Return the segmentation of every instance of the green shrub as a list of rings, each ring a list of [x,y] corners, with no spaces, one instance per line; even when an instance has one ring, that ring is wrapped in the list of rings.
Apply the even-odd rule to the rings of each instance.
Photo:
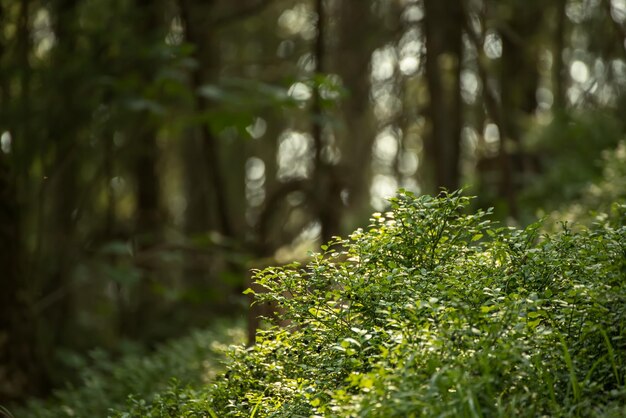
[[[541,236],[539,223],[522,230],[499,227],[487,219],[488,212],[464,214],[470,200],[455,193],[436,198],[403,192],[391,200],[392,212],[374,215],[368,231],[358,230],[347,239],[332,242],[305,267],[269,268],[257,273],[256,280],[269,291],[257,294],[258,301],[271,301],[281,307],[280,320],[283,325],[259,333],[255,347],[233,346],[227,372],[203,388],[185,389],[175,386],[152,402],[133,400],[127,412],[119,412],[118,417],[172,416],[249,417],[349,417],[624,416],[626,409],[626,207],[616,217],[577,233],[565,227],[557,234]]]
[[[89,354],[93,365],[81,368],[79,383],[57,391],[52,398],[46,401],[32,400],[23,408],[16,409],[13,414],[16,418],[101,417],[107,416],[112,408],[120,409],[126,405],[129,394],[143,398],[143,402],[150,401],[156,392],[159,402],[162,397],[159,392],[167,389],[173,379],[186,385],[198,385],[209,382],[222,367],[221,359],[228,344],[243,342],[243,326],[232,321],[226,321],[207,330],[198,330],[179,340],[164,344],[151,354],[141,353],[128,354],[119,360],[113,360],[104,351],[94,351]]]

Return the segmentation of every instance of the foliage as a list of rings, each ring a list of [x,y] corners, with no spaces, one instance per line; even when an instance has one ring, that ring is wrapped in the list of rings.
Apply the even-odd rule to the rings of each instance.
[[[14,416],[19,417],[91,417],[106,416],[110,408],[122,408],[130,394],[150,400],[153,395],[165,389],[172,380],[182,385],[197,385],[209,381],[221,367],[220,360],[228,344],[239,343],[243,340],[242,327],[231,321],[223,321],[218,325],[206,330],[196,330],[186,337],[161,346],[152,354],[132,352],[119,360],[111,359],[104,351],[92,351],[89,356],[94,365],[85,366],[86,360],[76,359],[80,377],[79,383],[55,391],[54,396],[49,401],[31,400],[26,407],[15,411]],[[155,399],[161,399],[158,395]]]
[[[604,151],[603,156],[603,169],[601,177],[597,181],[589,182],[582,188],[581,197],[572,202],[565,202],[560,208],[549,213],[548,218],[553,230],[559,221],[572,223],[572,227],[590,225],[620,211],[622,206],[626,203],[626,142],[621,141],[615,149]],[[541,209],[538,214],[543,215]]]
[[[603,154],[615,148],[623,136],[624,129],[619,111],[614,113],[595,111],[591,111],[584,114],[559,115],[546,127],[538,132],[536,137],[531,137],[530,147],[542,160],[543,172],[533,180],[522,194],[522,202],[528,207],[533,209],[539,207],[554,208],[566,201],[570,202],[584,197],[588,182],[597,182],[601,179],[605,162],[602,158]]]
[[[465,214],[470,199],[454,193],[435,198],[403,192],[391,200],[392,212],[373,214],[369,231],[357,230],[346,239],[332,242],[305,267],[268,268],[257,273],[256,281],[268,291],[256,295],[258,301],[270,301],[280,308],[276,327],[260,332],[253,348],[233,347],[227,372],[201,391],[174,387],[152,402],[133,400],[128,412],[118,412],[118,417],[173,416],[295,417],[300,416],[426,417],[439,416],[622,416],[626,411],[626,232],[626,208],[587,229],[575,233],[565,225],[559,233],[543,236],[537,223],[522,230],[499,226],[487,219],[490,211]]]
[[[477,183],[483,207],[494,206],[522,223],[540,207],[553,211],[567,199],[579,197],[585,183],[599,177],[598,155],[625,135],[626,59],[623,48],[626,7],[623,1],[565,1],[475,0],[448,4],[436,0],[242,1],[170,0],[0,0],[0,215],[0,377],[0,401],[23,402],[27,396],[45,396],[68,380],[76,381],[59,356],[64,350],[86,352],[96,347],[109,351],[129,339],[147,346],[208,323],[214,316],[241,311],[246,267],[291,249],[312,245],[366,224],[373,207],[383,211],[386,199],[398,186],[423,192]],[[532,127],[539,127],[534,145]]]

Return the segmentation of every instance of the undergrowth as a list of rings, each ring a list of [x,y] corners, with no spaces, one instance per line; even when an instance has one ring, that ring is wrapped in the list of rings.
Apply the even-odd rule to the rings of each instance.
[[[5,415],[17,418],[104,417],[110,415],[112,409],[124,409],[128,401],[129,394],[146,402],[151,402],[154,396],[173,385],[186,386],[197,386],[208,383],[223,367],[223,354],[229,344],[240,343],[244,339],[243,326],[232,321],[224,321],[208,330],[196,330],[186,337],[161,345],[153,354],[137,353],[126,355],[120,360],[113,360],[105,352],[97,350],[89,353],[89,360],[93,365],[80,368],[79,382],[56,391],[49,400],[31,400],[25,407],[5,409]]]
[[[208,384],[186,389],[175,384],[152,399],[133,398],[125,409],[115,413],[116,417],[443,417],[626,416],[626,206],[620,206],[592,227],[573,230],[565,224],[558,233],[544,235],[538,223],[521,230],[491,223],[488,212],[466,213],[470,199],[453,192],[436,198],[403,192],[391,201],[391,212],[373,215],[370,227],[330,243],[305,266],[295,265],[256,272],[256,282],[268,291],[256,295],[258,302],[269,301],[280,307],[278,319],[282,325],[260,332],[254,347],[232,346],[226,371]]]

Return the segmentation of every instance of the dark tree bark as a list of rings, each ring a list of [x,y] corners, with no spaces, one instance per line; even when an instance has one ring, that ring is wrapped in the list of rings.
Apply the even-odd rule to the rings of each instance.
[[[539,31],[542,20],[542,8],[537,4],[520,1],[511,1],[508,18],[504,20],[500,33],[502,41],[502,51],[500,75],[500,96],[502,120],[500,146],[500,158],[503,162],[499,195],[507,201],[509,214],[516,219],[518,213],[516,194],[523,184],[524,173],[530,171],[531,163],[523,151],[522,136],[529,119],[533,116],[537,106],[536,94],[539,82],[537,42],[531,42]]]
[[[566,12],[567,0],[557,0],[556,5],[556,24],[554,32],[553,67],[553,108],[559,111],[563,109],[565,105],[565,63],[562,55],[565,48],[566,28],[567,19]]]
[[[188,236],[218,232],[225,240],[226,245],[241,244],[240,236],[245,230],[245,188],[244,171],[245,157],[242,144],[223,144],[213,130],[208,121],[204,120],[189,130],[183,149],[184,158],[188,163],[185,174],[188,204],[185,219],[185,228]],[[227,23],[233,19],[245,17],[248,9],[244,6],[224,20],[215,19],[218,2],[197,0],[179,0],[178,4],[186,41],[194,47],[193,57],[198,65],[191,73],[190,86],[195,95],[193,112],[207,118],[216,105],[197,93],[203,85],[219,83],[220,56],[219,39],[215,23],[207,24],[207,22]],[[243,265],[221,256],[215,256],[210,259],[197,257],[195,263],[185,268],[185,279],[201,292],[220,296],[207,298],[209,311],[222,313],[232,310],[232,303],[242,292],[244,283],[226,283],[221,273],[228,272],[237,277],[244,277]]]
[[[37,335],[32,307],[32,294],[24,269],[24,245],[22,231],[24,208],[20,208],[17,182],[18,174],[14,140],[9,154],[0,149],[0,266],[2,266],[2,291],[0,291],[0,404],[18,400],[27,394],[32,395],[41,395],[47,390],[49,384],[45,371],[42,367],[37,346]],[[14,137],[25,137],[26,123],[21,124],[9,118],[9,109],[14,103],[26,115],[29,106],[28,95],[30,91],[30,70],[28,59],[30,52],[30,6],[28,0],[21,0],[19,4],[17,37],[13,51],[4,44],[4,37],[0,37],[0,61],[5,62],[13,57],[20,70],[16,80],[21,86],[19,95],[12,95],[9,89],[10,77],[3,77],[0,86],[0,120],[9,130]],[[5,9],[0,3],[0,27],[5,23]],[[15,114],[16,106],[11,113]]]
[[[135,175],[137,199],[136,208],[136,227],[140,246],[144,240],[148,244],[156,238],[161,227],[162,217],[160,203],[160,188],[158,170],[158,148],[156,140],[157,132],[157,124],[149,113],[138,115],[137,122],[131,131],[135,151],[134,166],[133,170]],[[152,0],[136,0],[136,33],[150,45],[159,45],[165,31],[160,2]],[[156,70],[153,56],[148,56],[148,58],[137,63],[143,82],[148,83],[153,82]]]
[[[8,77],[3,77],[0,81],[0,123],[6,123],[5,117],[7,105],[9,85]],[[6,46],[4,43],[4,37],[0,37],[0,60],[4,60],[6,50]],[[5,25],[5,11],[4,6],[0,1],[0,25],[3,26]]]
[[[367,162],[371,160],[373,143],[375,138],[375,127],[371,110],[369,93],[370,86],[368,69],[372,53],[375,47],[374,42],[381,33],[379,21],[373,18],[370,9],[362,6],[362,0],[342,0],[337,2],[336,19],[336,48],[333,52],[332,71],[339,75],[348,93],[342,101],[340,108],[345,128],[336,132],[341,152],[341,169],[345,171],[343,177],[348,196],[349,213],[364,209],[369,211],[369,185],[371,165]]]
[[[541,12],[536,8],[532,8],[525,2],[512,10],[513,18],[506,23],[505,29],[500,31],[502,42],[501,72],[500,77],[502,112],[504,117],[505,129],[509,137],[504,140],[513,141],[516,146],[520,144],[522,132],[527,118],[533,114],[537,106],[536,92],[539,80],[537,65],[538,60],[537,47],[529,41],[537,32],[541,19]]]
[[[40,245],[34,257],[33,263],[36,267],[31,278],[33,282],[39,282],[35,312],[38,332],[36,345],[41,361],[39,365],[52,380],[58,375],[60,365],[55,359],[56,351],[59,346],[70,344],[75,339],[70,330],[75,320],[75,294],[72,283],[72,273],[76,252],[75,212],[77,205],[80,171],[77,153],[80,126],[86,120],[81,117],[85,108],[75,92],[80,89],[81,81],[75,79],[74,68],[64,66],[76,52],[77,36],[76,29],[78,0],[61,0],[53,3],[52,15],[56,44],[51,53],[51,60],[54,71],[47,74],[44,80],[51,93],[50,121],[43,139],[47,141],[48,151],[53,158],[48,165],[42,156],[41,161],[44,165],[44,179],[36,181],[41,189],[38,197],[40,207],[39,234]],[[27,130],[23,139],[27,143],[35,143],[37,132]],[[71,94],[65,90],[70,86],[77,88]]]
[[[36,351],[37,343],[34,318],[32,314],[28,286],[24,279],[22,244],[20,211],[18,207],[18,199],[15,186],[14,175],[10,169],[9,156],[0,151],[0,266],[2,266],[2,290],[0,294],[0,404],[20,398],[26,394],[33,395],[41,394],[48,388],[48,382]]]
[[[321,86],[318,85],[314,92],[311,110],[312,124],[312,133],[314,145],[314,165],[312,199],[312,204],[316,209],[321,228],[321,240],[325,243],[340,234],[342,213],[342,202],[340,197],[341,189],[341,183],[337,171],[337,167],[325,160],[323,156],[323,151],[325,146],[324,131],[324,121],[325,117],[322,106]],[[327,24],[326,8],[323,0],[316,0],[315,4],[317,17],[317,35],[315,41],[313,54],[315,58],[316,67],[315,71],[318,76],[323,75],[327,70],[326,60],[327,56],[326,46]]]
[[[323,133],[323,118],[321,102],[322,101],[320,88],[318,85],[314,92],[312,106],[311,110],[312,114],[312,134],[314,142],[314,165],[316,172],[323,169],[322,165]],[[315,70],[317,75],[322,75],[325,70],[326,52],[325,38],[326,30],[326,20],[324,4],[324,0],[315,0],[315,5],[317,16],[317,35],[315,41],[313,54],[315,58],[316,67]]]
[[[462,39],[463,13],[461,1],[424,0],[425,19],[424,26],[426,45],[426,76],[430,100],[427,114],[429,121],[429,133],[424,145],[426,162],[432,168],[434,190],[443,187],[453,191],[459,187],[460,168],[459,168],[462,115],[462,106],[460,86],[460,77],[462,58]]]
[[[156,140],[156,133],[154,129],[148,126],[141,126],[136,129],[133,140],[137,142],[137,154],[134,163],[134,171],[137,184],[136,189],[137,196],[136,211],[136,233],[137,245],[140,247],[148,246],[155,241],[158,237],[161,226],[162,218],[160,204],[160,190],[157,164],[159,155]]]
[[[159,280],[159,259],[153,250],[162,238],[164,217],[161,205],[161,189],[159,171],[159,151],[157,142],[158,124],[151,112],[143,111],[135,116],[137,121],[129,130],[132,152],[131,168],[136,184],[136,200],[134,234],[135,253],[139,255],[136,266],[141,272],[141,280],[130,292],[129,302],[120,315],[120,332],[125,336],[139,339],[153,337],[154,327],[149,326],[158,316],[160,308],[155,299],[153,284]],[[141,45],[152,47],[159,45],[163,41],[166,30],[161,2],[152,0],[135,0],[134,5],[135,26],[134,33],[142,41]],[[144,51],[138,51],[138,59],[135,64],[143,83],[149,84],[154,81],[160,59]]]
[[[27,169],[25,161],[28,153],[28,144],[30,137],[30,126],[26,121],[30,119],[31,113],[31,106],[30,99],[32,70],[30,66],[29,59],[32,50],[30,21],[31,17],[30,0],[20,0],[20,12],[19,12],[15,55],[18,65],[20,92],[19,98],[12,98],[19,103],[17,114],[20,114],[23,119],[17,123],[12,123],[8,126],[15,125],[15,136],[23,140],[14,141],[13,150],[17,167],[18,177],[18,181],[27,176]]]
[[[217,73],[219,66],[219,49],[216,44],[217,36],[212,25],[205,24],[211,16],[211,10],[214,5],[213,1],[200,2],[193,0],[179,0],[181,16],[184,23],[186,40],[195,46],[194,57],[197,61],[198,65],[192,74],[192,90],[197,93],[198,88],[204,84],[217,81]],[[217,230],[226,237],[231,237],[235,234],[227,192],[226,181],[223,175],[220,158],[220,147],[217,139],[207,123],[202,123],[199,129],[201,154],[209,179],[213,201],[213,211],[217,217],[216,222]],[[197,95],[195,106],[197,112],[204,113],[210,111],[210,104],[207,99]],[[198,216],[200,207],[192,209],[190,215]],[[198,200],[196,204],[204,206],[202,201]],[[207,195],[207,190],[201,190],[200,193]],[[189,173],[190,177],[196,176],[199,174]],[[195,181],[191,177],[189,182]],[[198,184],[203,184],[201,179]]]

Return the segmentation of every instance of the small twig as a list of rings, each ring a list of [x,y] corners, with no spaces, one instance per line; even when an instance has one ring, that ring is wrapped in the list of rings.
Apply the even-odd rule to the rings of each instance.
[[[8,418],[14,418],[14,417],[10,411],[6,408],[4,406],[0,405],[0,414]]]

